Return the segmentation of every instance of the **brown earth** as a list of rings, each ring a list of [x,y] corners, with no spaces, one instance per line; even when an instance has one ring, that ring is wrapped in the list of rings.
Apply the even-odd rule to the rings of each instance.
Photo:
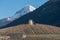
[[[55,26],[46,25],[40,24],[31,25],[27,24],[23,24],[21,25],[15,26],[3,29],[0,29],[0,35],[1,35],[5,36],[3,35],[8,36],[12,37],[8,40],[42,40],[40,39],[45,40],[45,39],[48,40],[60,40],[59,38],[54,39],[56,38],[54,36],[52,39],[51,35],[50,37],[28,37],[24,39],[24,38],[21,37],[24,35],[33,35],[31,36],[36,35],[49,35],[49,34],[54,35],[60,35],[60,28]],[[60,36],[56,36],[56,37],[60,37]]]

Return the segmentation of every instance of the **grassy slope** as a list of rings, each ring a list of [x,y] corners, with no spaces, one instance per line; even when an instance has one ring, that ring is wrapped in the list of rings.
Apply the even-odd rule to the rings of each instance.
[[[58,38],[54,37],[50,37],[52,36],[46,37],[48,36],[44,37],[45,36],[41,37],[28,37],[24,39],[23,37],[22,39],[22,36],[23,34],[28,35],[44,35],[48,34],[46,35],[53,34],[51,35],[57,34],[55,35],[60,35],[60,28],[54,26],[46,25],[38,24],[34,25],[24,24],[22,25],[20,25],[16,26],[3,29],[0,29],[0,35],[7,35],[11,37],[10,40],[21,40],[19,39],[24,40],[42,40],[40,39],[45,40],[59,40],[59,38],[57,37],[60,37],[60,36],[58,36],[56,37]]]

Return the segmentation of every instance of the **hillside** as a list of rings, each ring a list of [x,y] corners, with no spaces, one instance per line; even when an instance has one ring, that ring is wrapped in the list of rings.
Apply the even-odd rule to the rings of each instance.
[[[0,29],[0,33],[3,33],[3,34],[5,33],[6,34],[6,33],[9,34],[9,33],[17,33],[24,30],[25,31],[26,28],[26,31],[30,32],[30,31],[32,31],[32,30],[35,31],[37,33],[40,32],[39,34],[43,33],[42,34],[46,34],[47,33],[47,34],[51,34],[52,33],[53,34],[57,33],[57,34],[60,33],[60,28],[59,27],[51,26],[50,25],[36,24],[36,25],[32,25],[32,26],[28,24],[25,25],[25,24],[19,25],[18,26],[13,26],[14,27],[4,28],[4,29]],[[27,30],[30,30],[30,31]],[[4,32],[4,33],[3,32]]]
[[[51,39],[56,40],[58,40],[60,37],[60,28],[58,27],[48,25],[38,24],[31,25],[27,24],[24,24],[16,26],[3,29],[0,29],[0,35],[4,35],[2,36],[6,35],[4,36],[10,36],[11,38],[7,40],[38,40],[36,39],[40,40],[42,39],[43,40],[53,40]],[[27,38],[22,38],[23,35],[27,35]],[[54,36],[55,34],[57,36]],[[31,36],[29,36],[30,34]],[[39,34],[40,36],[38,36]],[[51,36],[52,34],[53,36]],[[31,37],[32,35],[33,37]],[[34,36],[34,35],[35,35],[36,36]],[[41,36],[41,35],[42,35],[43,36]],[[45,36],[47,37],[44,37]],[[53,38],[52,39],[52,37],[53,37]]]
[[[1,25],[0,30],[0,40],[60,40],[60,0],[49,0],[48,2],[41,6],[37,9],[32,12],[28,13],[27,14],[23,16],[18,18],[10,23],[2,27]]]

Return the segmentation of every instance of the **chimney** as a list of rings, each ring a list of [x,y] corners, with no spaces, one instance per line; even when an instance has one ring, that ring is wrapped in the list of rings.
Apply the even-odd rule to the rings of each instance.
[[[33,25],[34,24],[32,20],[30,18],[29,23],[29,25]]]

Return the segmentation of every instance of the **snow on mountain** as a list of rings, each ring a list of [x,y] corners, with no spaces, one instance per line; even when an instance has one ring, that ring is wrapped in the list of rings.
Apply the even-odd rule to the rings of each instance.
[[[10,18],[5,18],[0,20],[0,27],[5,25],[13,21],[14,20],[16,19],[12,18],[8,17]]]
[[[27,6],[26,6],[17,12],[16,13],[14,16],[6,18],[0,20],[0,27],[1,27],[10,23],[20,17],[26,14],[35,10],[36,8],[30,5],[29,5]]]
[[[16,13],[13,17],[14,18],[18,18],[26,14],[35,10],[36,8],[30,5],[29,5],[27,6],[26,6],[17,12]]]
[[[11,17],[12,18],[10,18],[10,17],[5,20],[7,21],[12,21],[16,19]]]

